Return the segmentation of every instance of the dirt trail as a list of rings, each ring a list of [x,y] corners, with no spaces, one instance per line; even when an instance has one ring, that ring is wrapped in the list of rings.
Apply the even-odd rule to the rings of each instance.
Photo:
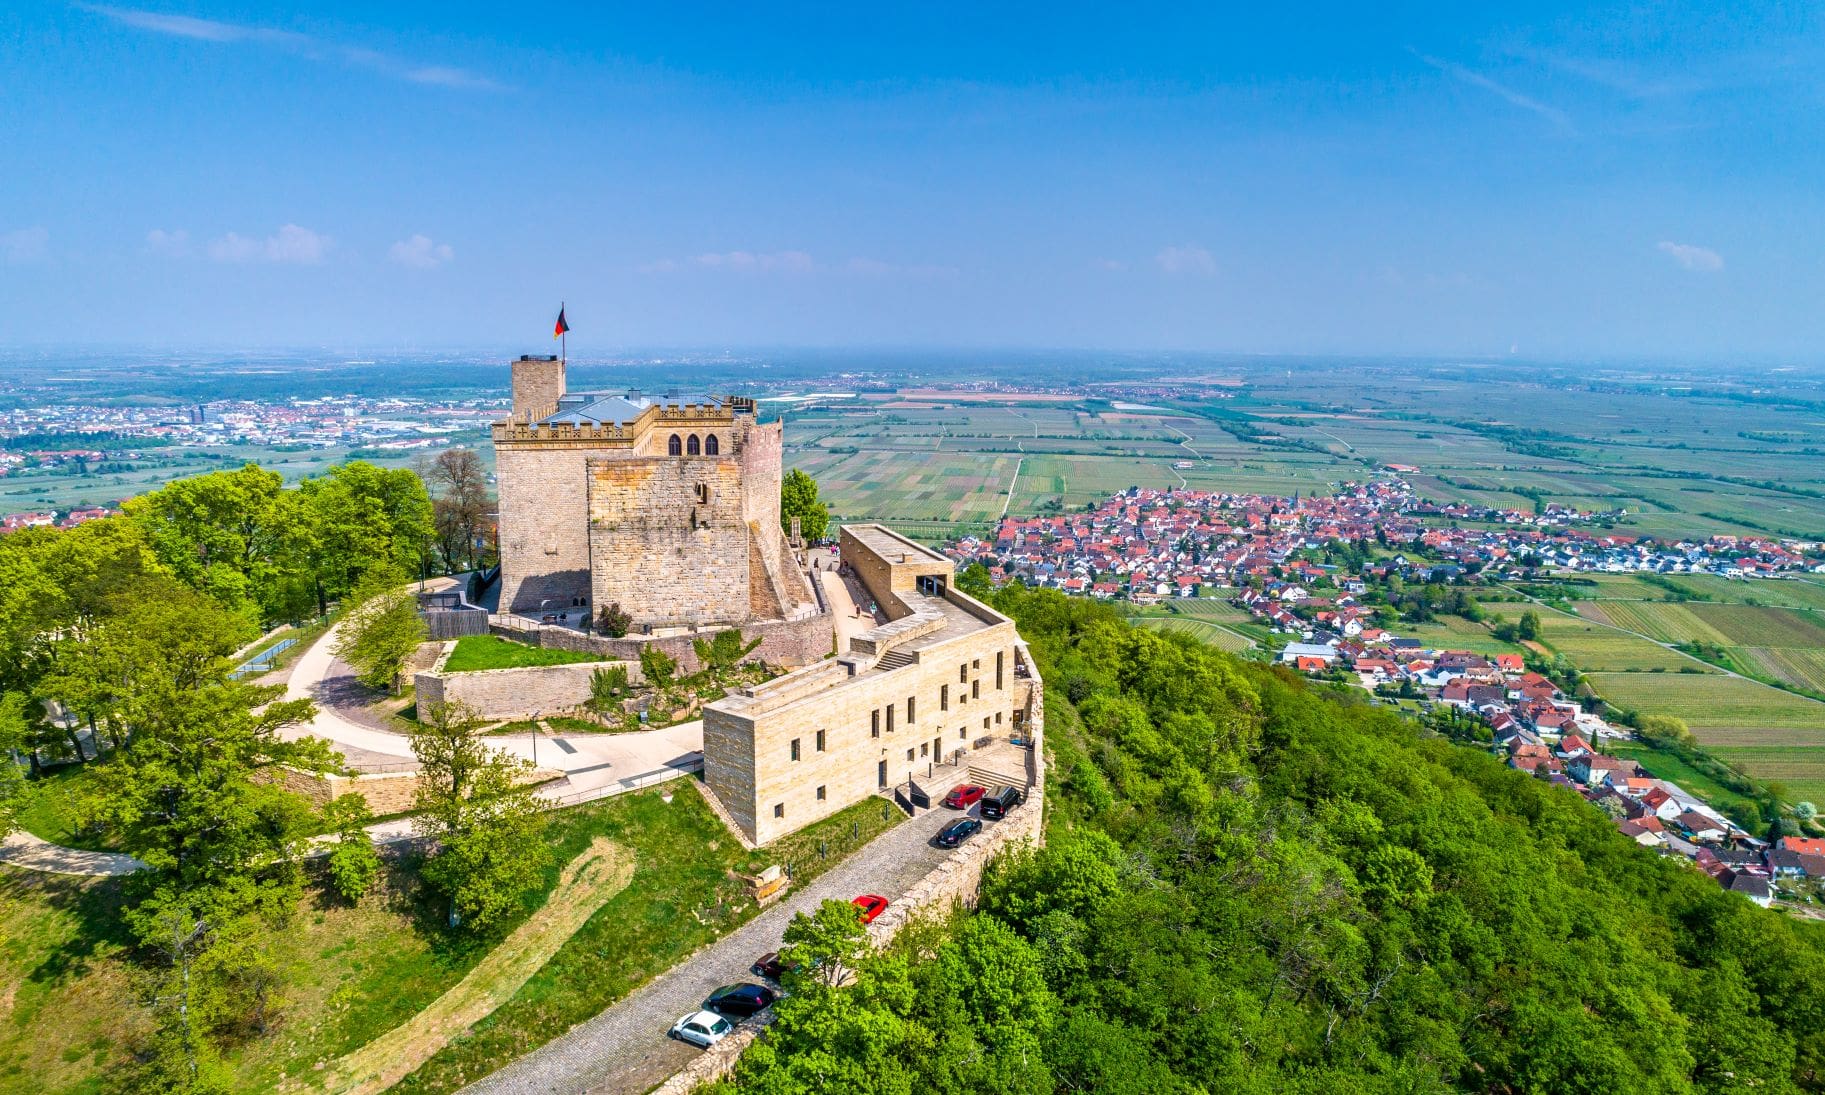
[[[321,1089],[341,1095],[368,1095],[386,1090],[418,1068],[454,1038],[507,1002],[603,904],[624,888],[632,878],[635,862],[631,852],[600,836],[565,868],[547,902],[455,985],[412,1019],[332,1064],[325,1073]]]

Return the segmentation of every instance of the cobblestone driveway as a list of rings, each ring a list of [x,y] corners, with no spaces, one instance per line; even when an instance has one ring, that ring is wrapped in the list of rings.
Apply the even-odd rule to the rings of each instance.
[[[959,814],[940,808],[900,824],[809,884],[694,956],[553,1041],[463,1090],[480,1095],[582,1095],[637,1095],[658,1085],[701,1051],[666,1036],[676,1018],[697,1008],[712,990],[729,983],[755,980],[748,967],[763,953],[778,948],[783,930],[795,913],[811,909],[827,897],[847,900],[863,893],[878,893],[894,901],[949,854],[929,846],[930,837]]]

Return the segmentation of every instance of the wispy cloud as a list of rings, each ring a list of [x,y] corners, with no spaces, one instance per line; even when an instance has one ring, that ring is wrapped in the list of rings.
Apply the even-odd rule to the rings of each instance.
[[[336,62],[365,69],[396,79],[430,86],[499,91],[504,86],[489,77],[455,67],[414,62],[360,46],[349,46],[297,32],[138,9],[81,3],[75,6],[112,20],[122,25],[153,34],[219,44],[252,44],[283,50],[312,60]]]
[[[183,229],[166,230],[154,228],[146,234],[146,247],[151,253],[176,257],[185,257],[191,253],[189,232]]]
[[[0,233],[0,257],[10,263],[30,262],[44,257],[49,238],[49,230],[42,226],[33,226]]]
[[[1575,131],[1570,119],[1564,112],[1505,85],[1481,73],[1460,64],[1410,49],[1412,55],[1429,66],[1462,83],[1488,92],[1519,108],[1532,112],[1568,132]]]
[[[454,258],[454,250],[448,243],[437,243],[423,234],[415,234],[407,239],[395,242],[389,249],[389,256],[393,262],[406,267],[416,269],[431,269],[451,262]]]
[[[1714,272],[1722,270],[1724,266],[1724,259],[1717,251],[1697,245],[1683,244],[1670,241],[1662,241],[1657,244],[1657,249],[1668,256],[1683,269],[1700,272]]]
[[[1217,265],[1211,253],[1204,248],[1192,245],[1176,245],[1165,247],[1156,254],[1154,260],[1159,269],[1169,275],[1185,275],[1208,276],[1216,273]]]
[[[754,252],[743,249],[725,252],[705,253],[683,259],[662,259],[641,268],[646,273],[668,273],[694,268],[738,272],[772,272],[805,273],[816,269],[817,265],[810,254],[797,250],[773,252]]]
[[[314,231],[294,224],[285,224],[273,235],[263,239],[244,236],[232,232],[209,243],[207,249],[208,256],[217,262],[236,263],[260,262],[308,265],[320,263],[334,244],[330,238]]]
[[[1091,265],[1095,269],[1107,272],[1122,272],[1127,270],[1129,265],[1126,261],[1104,258],[1099,258],[1092,261]]]

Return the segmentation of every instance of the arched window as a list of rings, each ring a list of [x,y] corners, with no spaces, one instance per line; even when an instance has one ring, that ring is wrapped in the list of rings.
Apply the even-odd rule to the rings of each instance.
[[[682,444],[680,436],[673,433],[668,440],[668,455],[677,456],[682,454]]]
[[[686,454],[695,456],[700,454],[700,445],[698,436],[694,434],[688,436],[686,444]]]
[[[704,454],[713,456],[719,454],[720,449],[718,436],[713,434],[705,436],[704,445]]]

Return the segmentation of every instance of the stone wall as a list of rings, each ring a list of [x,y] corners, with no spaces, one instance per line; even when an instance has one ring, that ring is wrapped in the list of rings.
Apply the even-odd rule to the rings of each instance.
[[[581,706],[589,699],[593,672],[616,664],[627,668],[630,684],[645,683],[638,661],[605,661],[599,662],[447,673],[434,670],[417,673],[414,678],[418,703],[426,705],[442,702],[462,702],[487,719],[525,719],[535,712],[547,715],[559,714]]]
[[[713,456],[658,457],[632,460],[595,456],[588,458],[587,524],[594,605],[619,604],[638,628],[740,623],[750,618],[750,528],[744,516],[742,465],[736,454]]]
[[[657,646],[678,661],[681,673],[690,674],[702,668],[695,655],[693,639],[710,639],[718,629],[711,628],[699,633],[655,637],[631,636],[620,638],[584,634],[573,629],[554,625],[527,625],[508,617],[496,616],[491,629],[497,635],[530,645],[598,654],[608,660],[638,660],[640,650],[649,645]],[[809,665],[830,656],[834,642],[834,622],[827,612],[798,620],[751,623],[739,627],[747,642],[760,637],[761,644],[750,657],[770,665],[788,668]]]
[[[541,419],[555,412],[560,398],[566,391],[566,363],[560,359],[541,356],[523,356],[511,363],[512,410],[515,417]]]
[[[271,770],[278,784],[309,799],[319,809],[330,800],[350,792],[360,792],[366,799],[370,810],[377,815],[397,814],[411,810],[418,782],[417,772],[361,774],[355,776],[321,775],[284,767]]]
[[[538,615],[543,611],[561,611],[590,596],[590,550],[587,519],[586,464],[592,449],[567,441],[496,442],[499,533],[502,556],[500,610]]]

